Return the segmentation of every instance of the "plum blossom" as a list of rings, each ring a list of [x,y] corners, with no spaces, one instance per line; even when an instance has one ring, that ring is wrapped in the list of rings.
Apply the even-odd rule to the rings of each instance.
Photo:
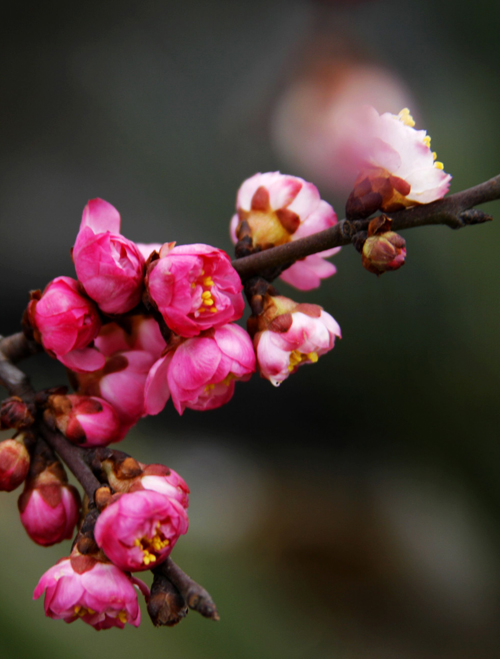
[[[22,524],[30,537],[34,542],[43,546],[50,546],[72,537],[79,518],[80,504],[80,497],[76,488],[68,484],[66,476],[59,462],[55,462],[50,465],[34,478],[30,478],[26,481],[25,488],[18,501],[18,505]]]
[[[136,571],[150,569],[153,565],[159,565],[169,554],[180,536],[188,531],[188,518],[185,509],[178,501],[158,492],[150,490],[139,490],[131,493],[113,495],[109,504],[100,515],[95,526],[95,538],[98,545],[115,565],[126,571]]]
[[[84,447],[106,446],[111,443],[120,441],[124,435],[118,416],[113,407],[102,398],[69,394],[71,395],[53,395],[49,397],[48,406],[54,417],[56,426],[65,437],[74,443]]]
[[[92,199],[84,209],[79,232],[72,253],[77,275],[87,294],[96,302],[103,312],[110,314],[123,314],[137,305],[141,298],[143,282],[144,258],[139,248],[132,242],[120,234],[121,219],[117,210],[109,203],[101,199]]]
[[[157,414],[162,410],[170,396],[177,411],[182,414],[185,408],[200,410],[214,409],[228,402],[234,393],[234,388],[236,380],[248,380],[255,369],[255,356],[251,340],[247,332],[237,325],[229,324],[202,333],[200,336],[182,341],[153,365],[147,380],[145,390],[145,409],[147,414]]]
[[[261,377],[267,379],[276,387],[303,365],[317,362],[319,357],[333,348],[336,337],[341,339],[341,331],[337,322],[319,306],[311,304],[298,304],[284,297],[266,295],[263,312],[257,319],[253,319],[255,332],[253,340],[257,358],[258,367]]]
[[[80,619],[98,630],[116,627],[123,629],[126,623],[139,627],[141,617],[136,588],[139,588],[144,595],[148,596],[149,590],[143,582],[127,574],[111,563],[92,560],[87,561],[87,569],[82,570],[80,565],[70,557],[61,560],[43,575],[34,591],[33,599],[37,599],[45,592],[44,608],[47,616],[54,619],[62,619],[68,624]]]
[[[56,358],[66,366],[77,372],[91,371],[101,368],[104,364],[104,358],[97,350],[88,346],[98,334],[101,324],[95,304],[82,294],[81,285],[75,280],[68,277],[58,277],[49,283],[42,293],[33,293],[27,309],[27,318],[33,330],[35,339],[42,344],[47,353]]]
[[[168,242],[160,250],[158,259],[152,261],[147,268],[146,285],[150,298],[163,317],[168,327],[181,336],[186,337],[196,336],[202,331],[239,319],[243,313],[244,303],[241,292],[243,287],[240,278],[232,266],[228,255],[221,250],[204,244],[183,245],[174,247]]]
[[[427,204],[443,197],[449,189],[451,176],[443,171],[443,164],[436,160],[436,153],[430,149],[431,140],[424,130],[416,130],[414,120],[406,107],[397,116],[387,112],[381,115],[372,107],[367,106],[364,110],[364,150],[360,171],[346,205],[347,219],[365,218],[379,209],[387,212],[391,212],[418,204]]]
[[[320,194],[315,186],[298,177],[284,175],[279,172],[269,172],[263,174],[259,173],[244,181],[237,194],[236,213],[231,220],[230,233],[234,243],[243,238],[250,239],[252,247],[266,248],[279,245],[308,236],[337,224],[337,217],[331,205],[320,198]],[[335,274],[336,267],[324,259],[338,252],[341,248],[333,248],[304,258],[296,262],[280,276],[283,280],[301,290],[309,290],[319,287],[321,280]]]
[[[30,457],[27,449],[24,443],[22,433],[16,437],[0,442],[0,491],[12,491],[18,487],[26,478],[30,465]]]

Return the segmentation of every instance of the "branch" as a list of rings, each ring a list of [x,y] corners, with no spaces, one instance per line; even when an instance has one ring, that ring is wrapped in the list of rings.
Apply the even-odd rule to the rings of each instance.
[[[392,229],[396,231],[422,226],[443,224],[455,229],[491,221],[492,217],[479,211],[471,210],[476,205],[500,199],[500,175],[483,183],[429,204],[415,206],[404,210],[385,214],[393,220]],[[311,254],[351,243],[355,234],[367,230],[370,219],[350,222],[344,219],[333,227],[309,236],[241,258],[233,260],[232,264],[243,281],[254,275],[264,271],[290,264]]]

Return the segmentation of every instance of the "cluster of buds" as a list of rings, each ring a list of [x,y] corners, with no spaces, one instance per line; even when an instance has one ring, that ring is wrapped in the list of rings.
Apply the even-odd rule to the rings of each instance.
[[[180,536],[188,531],[189,488],[179,474],[162,465],[146,465],[107,446],[120,441],[143,416],[159,414],[170,398],[179,415],[186,409],[202,411],[218,408],[232,399],[236,381],[247,381],[256,370],[276,387],[304,365],[316,363],[342,335],[338,322],[318,305],[295,301],[279,294],[270,282],[277,277],[303,291],[312,290],[337,270],[327,259],[341,248],[329,249],[249,277],[243,282],[225,252],[209,245],[137,244],[120,234],[120,213],[108,202],[95,198],[86,205],[72,254],[77,278],[57,277],[42,291],[33,291],[23,321],[24,333],[65,366],[75,393],[60,388],[34,394],[27,402],[14,395],[1,404],[0,430],[14,429],[14,437],[0,443],[0,490],[11,491],[25,483],[19,502],[20,519],[31,540],[45,547],[71,538],[79,528],[71,554],[42,575],[33,597],[45,596],[45,614],[69,622],[80,619],[97,629],[140,625],[139,591],[146,597],[153,624],[175,624],[185,615],[187,602],[175,584],[169,557]],[[367,269],[378,274],[401,267],[407,254],[404,240],[391,230],[391,219],[383,215],[364,222],[375,211],[388,212],[443,197],[451,180],[436,160],[424,131],[415,131],[409,112],[381,115],[368,108],[365,125],[364,160],[347,204],[348,220],[362,220],[356,243]],[[288,243],[335,226],[337,215],[313,185],[300,178],[271,172],[251,176],[239,189],[230,229],[238,258]],[[63,465],[39,435],[40,430],[62,440],[64,449],[54,446],[59,455],[77,455],[70,467],[78,478],[76,463],[84,463],[94,484],[79,478],[87,493],[82,504],[78,490],[69,484]],[[154,570],[152,596],[145,584],[130,573]],[[243,290],[252,308],[246,330],[236,323],[244,313]]]

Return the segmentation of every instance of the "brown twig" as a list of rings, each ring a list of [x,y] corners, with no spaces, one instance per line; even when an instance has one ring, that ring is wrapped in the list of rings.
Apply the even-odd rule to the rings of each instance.
[[[476,210],[470,211],[474,206],[500,198],[500,174],[488,181],[435,202],[387,214],[393,221],[392,229],[398,231],[422,226],[443,224],[455,229],[491,221],[491,216]],[[342,220],[333,227],[304,238],[300,239],[247,256],[233,260],[232,264],[243,281],[256,274],[290,263],[290,264],[311,254],[351,243],[355,235],[366,230],[369,223],[368,219],[355,221]]]
[[[175,564],[171,558],[167,558],[160,567],[168,580],[174,584],[190,608],[198,612],[205,617],[219,622],[219,615],[216,606],[209,593],[202,587],[194,581]]]

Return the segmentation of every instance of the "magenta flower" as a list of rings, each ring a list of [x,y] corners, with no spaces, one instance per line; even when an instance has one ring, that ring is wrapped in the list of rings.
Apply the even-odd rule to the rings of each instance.
[[[95,538],[98,545],[115,565],[126,571],[136,571],[149,569],[159,564],[169,555],[179,536],[186,533],[188,529],[188,518],[184,507],[176,500],[152,490],[142,490],[129,493],[117,494],[112,497],[111,502],[100,515],[95,526]]]
[[[259,323],[261,329],[255,333],[254,340],[258,367],[261,377],[269,380],[274,386],[278,386],[292,373],[296,372],[299,366],[317,362],[319,357],[333,348],[336,337],[341,338],[341,332],[338,323],[319,306],[310,304],[297,304],[280,296],[272,297],[268,296],[266,303],[267,318],[262,318],[263,322]],[[271,305],[275,307],[274,313],[269,313]]]
[[[147,379],[145,390],[145,409],[147,414],[157,414],[162,410],[170,396],[177,411],[182,414],[185,408],[200,410],[214,409],[228,402],[234,393],[234,388],[236,380],[248,380],[255,369],[255,355],[250,337],[242,328],[234,324],[229,324],[203,333],[201,336],[185,340],[155,363]]]
[[[78,278],[87,293],[106,314],[121,314],[130,310],[138,304],[142,293],[144,258],[136,245],[120,234],[121,219],[117,210],[109,203],[101,199],[94,199],[89,201],[83,212],[81,223],[72,254]]]
[[[87,569],[82,571],[79,565],[75,570],[70,557],[61,560],[43,575],[34,591],[33,599],[37,599],[45,592],[45,615],[54,619],[61,619],[70,624],[79,619],[99,630],[114,627],[122,629],[126,623],[138,627],[141,619],[136,587],[147,597],[150,591],[143,582],[125,573],[113,564],[89,560]]]
[[[48,401],[48,406],[54,416],[56,426],[65,437],[74,443],[84,447],[106,446],[111,443],[120,441],[124,435],[118,416],[113,407],[102,398],[78,395],[51,395]]]
[[[0,491],[13,491],[26,479],[30,465],[30,457],[23,441],[23,435],[19,435],[18,437],[0,442]]]
[[[59,463],[47,468],[34,478],[26,481],[25,488],[18,501],[18,506],[22,523],[30,538],[35,542],[43,546],[50,546],[72,537],[79,518],[80,504],[80,497],[77,490],[66,482],[66,477]]]
[[[42,344],[49,355],[56,358],[69,368],[77,372],[91,371],[101,368],[104,364],[104,358],[98,351],[88,346],[98,334],[101,324],[94,303],[82,294],[80,284],[70,277],[58,277],[49,283],[41,295],[33,294],[27,309],[27,315],[37,341]]]
[[[266,248],[279,245],[311,235],[335,225],[338,219],[331,205],[322,200],[316,187],[298,177],[284,175],[278,172],[261,173],[256,174],[242,183],[237,195],[236,212],[232,219],[230,230],[234,244],[241,238],[249,236],[254,247]],[[310,290],[319,286],[322,279],[329,277],[336,272],[335,266],[324,259],[338,252],[340,248],[334,248],[301,259],[285,271],[281,276],[283,280],[301,290]]]
[[[243,313],[244,305],[241,280],[232,266],[228,255],[219,249],[204,244],[185,245],[174,247],[170,244],[165,244],[160,251],[160,258],[151,262],[147,269],[146,285],[150,298],[162,315],[168,327],[181,336],[192,337],[205,330],[239,319]]]
[[[414,121],[406,107],[397,116],[387,112],[381,115],[372,107],[366,107],[364,111],[364,143],[361,169],[347,203],[346,210],[349,219],[364,218],[378,210],[390,212],[419,204],[426,204],[442,198],[448,191],[452,176],[443,172],[443,163],[436,161],[436,153],[431,151],[430,144],[431,140],[424,130],[416,130]]]

